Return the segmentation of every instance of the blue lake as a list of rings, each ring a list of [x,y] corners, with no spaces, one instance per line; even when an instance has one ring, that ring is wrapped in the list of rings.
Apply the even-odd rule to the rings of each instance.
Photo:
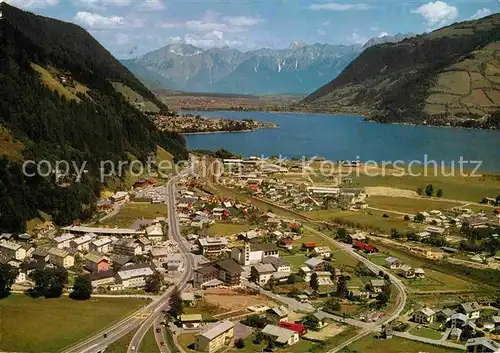
[[[222,148],[243,156],[266,156],[281,155],[285,157],[319,156],[331,160],[350,160],[359,159],[364,161],[373,160],[378,162],[401,160],[407,162],[414,160],[423,161],[426,154],[429,160],[443,161],[448,165],[453,161],[458,162],[461,156],[466,160],[483,161],[480,169],[493,172],[500,172],[500,131],[420,126],[392,125],[364,122],[363,118],[342,115],[291,113],[245,112],[213,111],[209,112],[188,112],[209,117],[221,117],[237,119],[249,118],[265,122],[273,122],[279,125],[280,129],[262,129],[250,132],[187,135],[188,149],[205,149],[216,150]],[[465,169],[473,168],[473,165],[465,165]]]

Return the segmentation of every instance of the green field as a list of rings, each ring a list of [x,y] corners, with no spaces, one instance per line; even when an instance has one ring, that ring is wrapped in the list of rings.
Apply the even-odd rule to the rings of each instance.
[[[445,347],[440,347],[395,337],[389,340],[379,340],[373,336],[368,336],[355,342],[342,351],[342,353],[401,353],[406,352],[411,353],[423,352],[430,353],[457,353],[462,351],[455,350]]]
[[[410,190],[416,191],[418,187],[425,189],[426,184],[432,184],[434,190],[443,189],[443,197],[451,199],[468,201],[479,202],[485,197],[495,197],[499,194],[500,186],[500,175],[487,175],[479,177],[470,177],[454,176],[450,177],[442,176],[434,176],[434,172],[430,170],[427,177],[421,176],[416,177],[406,176],[402,177],[390,176],[374,176],[360,175],[352,178],[353,183],[345,185],[351,187],[383,186]]]
[[[389,256],[393,256],[401,260],[403,263],[413,267],[420,267],[424,268],[425,274],[425,279],[402,279],[408,287],[416,291],[450,290],[464,290],[477,288],[474,284],[453,276],[427,268],[426,265],[430,260],[421,259],[411,255],[401,250],[386,246],[379,242],[373,241],[374,245],[378,248],[381,253],[378,255],[370,257],[371,261],[376,264],[384,266],[386,263],[384,259]]]
[[[418,336],[435,340],[437,340],[441,339],[442,335],[441,333],[435,330],[429,328],[423,327],[418,327],[411,330],[411,334]]]
[[[27,296],[14,294],[0,301],[1,324],[0,329],[0,350],[5,351],[30,352],[49,352],[58,351],[83,339],[109,326],[138,309],[147,303],[146,300],[133,298],[93,298],[87,301],[77,301],[64,297],[56,299],[33,299]]]
[[[100,225],[105,226],[130,227],[133,222],[139,219],[153,219],[157,217],[167,217],[167,206],[162,204],[155,204],[134,202],[130,202],[122,206],[117,214],[101,222]]]
[[[217,236],[227,236],[235,234],[249,230],[253,228],[250,224],[233,224],[219,223],[215,223],[208,228],[208,232],[210,235]]]
[[[343,223],[348,226],[354,226],[363,229],[370,229],[388,233],[394,228],[401,232],[407,232],[411,229],[408,226],[409,221],[404,221],[403,215],[387,212],[383,212],[375,210],[351,211],[345,211],[337,209],[332,210],[325,210],[306,212],[302,214],[315,219]],[[383,214],[387,214],[390,218],[384,218]]]
[[[144,338],[141,343],[140,348],[140,353],[157,353],[159,352],[159,348],[156,341],[153,330],[153,328],[150,328],[144,337]]]
[[[374,195],[367,198],[367,202],[370,207],[384,209],[411,214],[415,214],[419,212],[428,211],[435,209],[443,210],[446,209],[450,209],[456,206],[460,206],[460,203],[422,198],[423,199],[399,197],[377,196]]]
[[[132,339],[136,331],[132,331],[107,347],[105,352],[108,353],[122,353],[127,351],[128,346]]]

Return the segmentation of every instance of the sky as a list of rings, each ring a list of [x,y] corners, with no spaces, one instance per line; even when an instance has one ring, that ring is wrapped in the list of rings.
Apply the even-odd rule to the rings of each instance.
[[[245,51],[264,47],[277,49],[287,47],[295,40],[305,43],[354,44],[364,44],[369,38],[400,33],[424,33],[458,21],[480,18],[500,11],[500,0],[441,1],[367,0],[363,2],[353,1],[261,0],[113,0],[1,0],[38,14],[78,24],[87,30],[119,59],[135,57],[172,43],[186,43],[203,48],[228,46]]]

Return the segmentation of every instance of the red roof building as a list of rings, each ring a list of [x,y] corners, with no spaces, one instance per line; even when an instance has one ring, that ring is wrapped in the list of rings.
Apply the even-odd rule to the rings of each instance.
[[[293,323],[282,321],[279,324],[280,327],[296,332],[301,336],[306,334],[307,332],[307,330],[304,325]]]

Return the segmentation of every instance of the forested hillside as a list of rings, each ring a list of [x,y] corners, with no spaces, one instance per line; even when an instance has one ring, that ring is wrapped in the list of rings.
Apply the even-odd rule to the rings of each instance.
[[[131,154],[143,161],[159,145],[170,151],[176,158],[185,158],[187,154],[183,137],[173,133],[159,132],[147,116],[127,102],[123,95],[115,91],[112,82],[120,82],[154,103],[163,111],[168,111],[166,107],[105,49],[83,29],[75,25],[30,14],[1,2],[0,7],[3,16],[0,22],[0,126],[5,134],[10,134],[19,150],[17,154],[0,151],[0,192],[0,230],[23,231],[26,221],[36,216],[39,209],[51,215],[57,224],[66,224],[75,219],[84,219],[91,214],[95,198],[102,186],[98,177],[100,161],[112,161],[127,160]],[[88,170],[82,182],[78,183],[70,178],[61,186],[55,182],[55,178],[29,177],[22,174],[23,160],[61,160],[74,161],[79,165],[86,161]],[[51,86],[34,67],[40,67],[63,74],[62,83],[71,82],[73,86],[83,87],[68,94],[61,94],[61,88],[57,89]]]

